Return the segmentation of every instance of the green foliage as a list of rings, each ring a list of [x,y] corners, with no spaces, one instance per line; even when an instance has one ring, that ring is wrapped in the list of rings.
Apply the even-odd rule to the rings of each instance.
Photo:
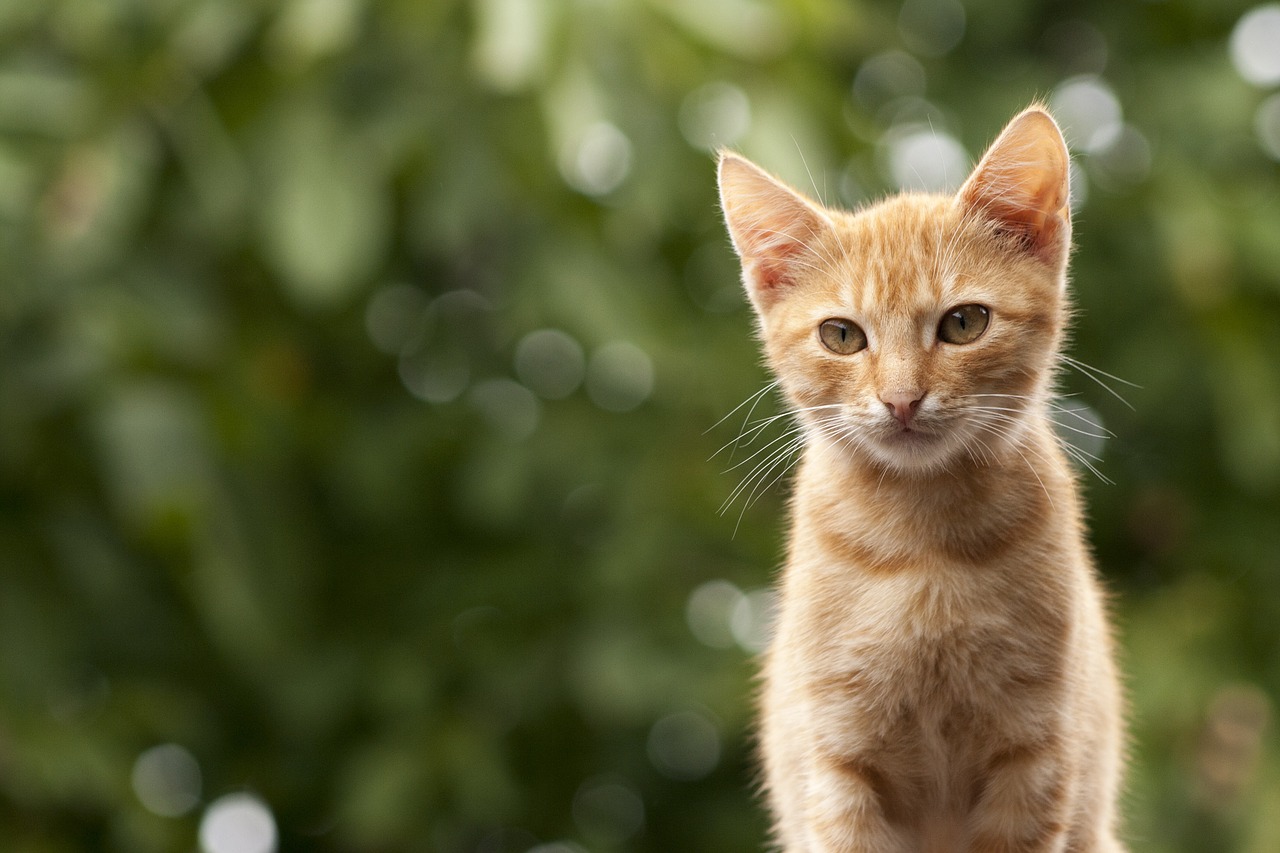
[[[1249,4],[1202,0],[1054,5],[1008,0],[775,0],[8,0],[0,6],[0,836],[5,851],[189,851],[220,798],[247,792],[271,810],[282,850],[640,851],[761,849],[765,835],[750,760],[751,661],[780,544],[785,482],[730,497],[760,444],[707,459],[736,434],[744,412],[712,427],[765,383],[716,206],[711,148],[729,143],[829,201],[856,204],[978,150],[1029,100],[1086,98],[1073,132],[1083,192],[1076,215],[1076,357],[1140,386],[1107,381],[1133,409],[1076,371],[1063,382],[1113,433],[1097,465],[1114,486],[1087,474],[1097,552],[1115,593],[1135,714],[1129,831],[1139,851],[1277,850],[1280,840],[1280,753],[1269,721],[1280,686],[1280,285],[1280,109],[1276,83],[1247,84],[1233,65],[1228,40]],[[923,138],[952,140],[923,162],[903,152]]]

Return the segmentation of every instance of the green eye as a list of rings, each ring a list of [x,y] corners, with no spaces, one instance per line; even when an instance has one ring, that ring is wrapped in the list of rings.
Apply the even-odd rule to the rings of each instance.
[[[825,347],[834,353],[841,355],[851,355],[867,347],[867,337],[861,328],[851,321],[844,319],[833,318],[825,321],[819,327],[820,338]]]
[[[972,343],[982,335],[988,326],[990,317],[989,311],[986,307],[975,304],[966,304],[951,309],[943,316],[938,328],[938,338],[947,343],[961,345]]]

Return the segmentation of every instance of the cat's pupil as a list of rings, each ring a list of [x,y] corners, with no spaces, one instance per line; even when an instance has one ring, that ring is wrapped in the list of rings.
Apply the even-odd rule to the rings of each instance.
[[[987,328],[990,318],[990,312],[984,305],[968,304],[953,308],[943,316],[938,328],[938,338],[946,343],[962,345],[971,343],[979,338]]]
[[[819,327],[819,336],[822,343],[829,351],[839,355],[851,355],[864,349],[867,345],[867,341],[864,331],[851,321],[837,318],[825,320]]]

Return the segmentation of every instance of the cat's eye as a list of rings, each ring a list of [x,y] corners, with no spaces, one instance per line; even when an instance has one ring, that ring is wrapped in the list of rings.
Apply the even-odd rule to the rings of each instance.
[[[940,321],[938,329],[938,338],[947,343],[960,345],[972,343],[982,335],[988,326],[990,318],[989,310],[984,306],[976,304],[966,304],[950,309]]]
[[[865,334],[859,326],[849,320],[833,318],[825,321],[819,326],[819,336],[825,347],[832,352],[841,355],[850,355],[865,349],[867,345],[867,339]]]

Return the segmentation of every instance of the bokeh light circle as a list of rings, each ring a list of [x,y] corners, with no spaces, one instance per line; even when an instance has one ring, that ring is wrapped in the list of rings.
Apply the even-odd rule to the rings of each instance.
[[[198,805],[201,793],[202,780],[199,765],[190,752],[182,746],[172,743],[155,746],[141,753],[134,763],[131,780],[134,791],[139,800],[150,812],[165,817],[176,817],[187,813]]]
[[[1258,86],[1269,86],[1280,83],[1280,3],[1269,3],[1252,8],[1240,18],[1232,32],[1229,42],[1230,55],[1237,71],[1245,81]]]
[[[199,842],[202,853],[275,853],[277,846],[277,828],[272,812],[261,799],[249,793],[234,793],[222,797],[210,804],[203,815],[199,829]]]

